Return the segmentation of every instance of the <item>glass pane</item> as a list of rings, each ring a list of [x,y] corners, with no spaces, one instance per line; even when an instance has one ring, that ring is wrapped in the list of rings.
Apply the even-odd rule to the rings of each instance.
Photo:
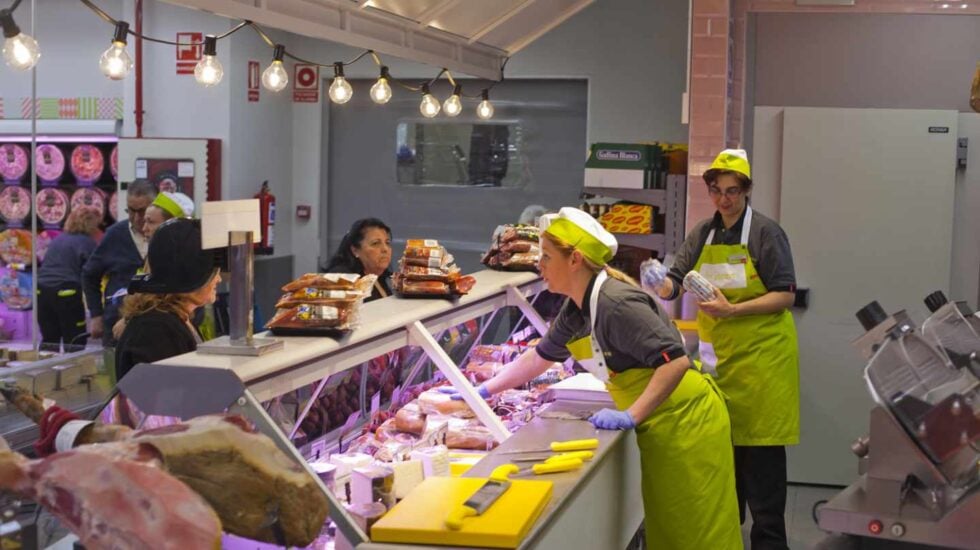
[[[442,185],[496,187],[520,187],[525,185],[529,168],[525,150],[525,135],[522,126],[514,122],[453,122],[403,121],[398,124],[396,130],[396,149],[397,181],[403,185]]]

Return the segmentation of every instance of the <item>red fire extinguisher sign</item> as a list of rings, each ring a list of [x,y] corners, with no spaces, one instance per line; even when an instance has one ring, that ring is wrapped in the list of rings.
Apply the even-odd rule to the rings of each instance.
[[[275,196],[270,192],[268,181],[264,181],[259,192],[253,197],[260,201],[261,240],[255,244],[257,254],[273,254],[274,246],[274,231],[276,204]]]

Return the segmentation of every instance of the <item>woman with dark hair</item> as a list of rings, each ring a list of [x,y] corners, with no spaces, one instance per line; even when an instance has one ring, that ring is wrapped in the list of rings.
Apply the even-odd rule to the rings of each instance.
[[[72,210],[66,221],[65,230],[52,241],[38,273],[38,323],[41,331],[43,343],[57,347],[63,343],[67,352],[72,344],[84,349],[87,339],[85,309],[82,297],[82,268],[97,246],[101,217],[95,208],[81,207]]]
[[[354,222],[342,240],[338,249],[323,270],[330,273],[356,273],[362,275],[372,274],[378,277],[371,295],[365,302],[391,296],[391,276],[390,265],[392,256],[391,239],[391,229],[382,221],[376,218],[363,218]]]

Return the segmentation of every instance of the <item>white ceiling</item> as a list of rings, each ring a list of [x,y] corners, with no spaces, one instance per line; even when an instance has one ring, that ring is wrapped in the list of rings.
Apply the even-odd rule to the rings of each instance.
[[[247,19],[263,25],[295,33],[376,51],[484,78],[497,80],[504,60],[590,4],[595,0],[163,0],[170,3],[203,10],[235,19]]]

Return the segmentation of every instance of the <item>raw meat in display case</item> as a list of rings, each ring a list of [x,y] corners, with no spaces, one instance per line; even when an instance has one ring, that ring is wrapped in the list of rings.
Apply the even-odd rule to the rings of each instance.
[[[0,176],[4,181],[16,183],[20,181],[28,171],[29,162],[27,152],[25,148],[16,144],[2,144],[0,147]]]
[[[65,160],[64,155],[60,149],[56,145],[50,144],[40,144],[36,146],[35,155],[35,168],[38,178],[43,182],[55,182],[61,178],[65,170]]]
[[[71,155],[70,167],[73,174],[79,182],[94,182],[100,179],[105,168],[105,162],[103,154],[99,148],[93,145],[87,144],[82,144],[75,147]]]

